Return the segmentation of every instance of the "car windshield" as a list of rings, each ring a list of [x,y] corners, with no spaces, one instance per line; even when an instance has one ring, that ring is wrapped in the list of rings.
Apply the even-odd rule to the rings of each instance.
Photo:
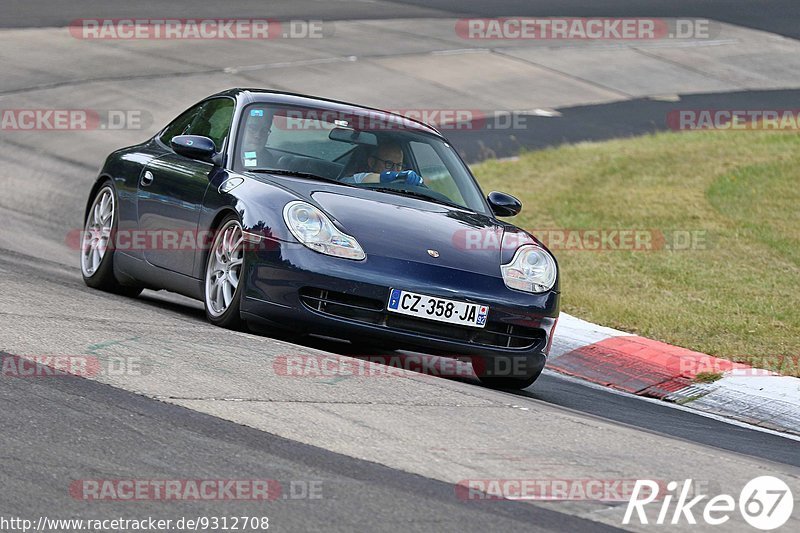
[[[400,117],[390,117],[379,112],[347,115],[326,109],[304,108],[251,103],[242,114],[233,166],[236,171],[278,171],[282,174],[312,176],[392,194],[397,194],[465,208],[484,213],[486,209],[480,189],[452,147],[438,136],[420,131]]]

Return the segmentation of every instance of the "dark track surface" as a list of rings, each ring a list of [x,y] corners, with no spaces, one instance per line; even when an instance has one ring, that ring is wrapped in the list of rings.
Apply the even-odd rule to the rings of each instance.
[[[453,485],[402,472],[282,438],[85,379],[70,377],[34,380],[0,376],[0,426],[4,428],[1,476],[0,513],[35,520],[39,517],[99,519],[123,517],[128,519],[227,516],[269,516],[271,531],[395,531],[405,529],[439,531],[615,531],[617,529],[525,503],[509,502],[464,502],[456,498]],[[83,479],[182,479],[191,471],[195,479],[278,480],[287,496],[290,488],[314,482],[316,499],[280,498],[272,502],[191,501],[88,502],[73,498],[69,492],[70,482]]]
[[[521,122],[525,126],[514,130],[488,129],[442,131],[467,161],[472,162],[492,157],[508,157],[516,154],[522,149],[539,149],[561,144],[636,136],[668,130],[667,115],[672,110],[739,109],[795,109],[800,98],[800,90],[769,90],[689,95],[681,95],[679,102],[666,102],[643,98],[599,105],[559,108],[560,117],[524,116]]]

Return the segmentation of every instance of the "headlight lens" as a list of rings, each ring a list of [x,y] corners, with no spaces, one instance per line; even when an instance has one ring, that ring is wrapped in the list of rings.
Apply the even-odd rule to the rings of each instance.
[[[556,281],[557,269],[555,262],[551,255],[540,247],[535,245],[525,245],[518,248],[511,262],[501,266],[502,276],[507,287],[514,289],[532,293],[541,293],[552,289]]]
[[[326,215],[313,205],[300,201],[295,201],[287,204],[283,212],[284,219],[291,233],[303,244],[311,249],[324,254],[350,259],[360,260],[365,258],[365,253],[354,237],[345,234],[337,229]]]

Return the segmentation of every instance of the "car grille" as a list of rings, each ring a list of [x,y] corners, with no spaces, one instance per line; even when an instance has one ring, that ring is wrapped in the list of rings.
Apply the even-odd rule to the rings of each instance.
[[[509,324],[488,320],[485,328],[479,329],[425,320],[386,312],[382,301],[318,288],[305,287],[300,290],[301,301],[309,309],[323,314],[407,332],[411,332],[444,339],[494,347],[523,349],[532,347],[545,341],[545,332],[541,329]]]

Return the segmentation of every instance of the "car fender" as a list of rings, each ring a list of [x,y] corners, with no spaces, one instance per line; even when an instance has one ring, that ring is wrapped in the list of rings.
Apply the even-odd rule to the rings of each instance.
[[[288,202],[304,198],[272,181],[237,173],[224,169],[219,169],[210,176],[210,184],[205,195],[198,225],[198,231],[212,234],[222,219],[231,212],[238,215],[245,232],[250,234],[253,243],[257,237],[262,246],[267,246],[271,241],[277,245],[282,242],[297,242],[286,226],[283,219],[283,208]],[[205,247],[199,247],[196,255],[194,277],[202,278],[208,251]]]

